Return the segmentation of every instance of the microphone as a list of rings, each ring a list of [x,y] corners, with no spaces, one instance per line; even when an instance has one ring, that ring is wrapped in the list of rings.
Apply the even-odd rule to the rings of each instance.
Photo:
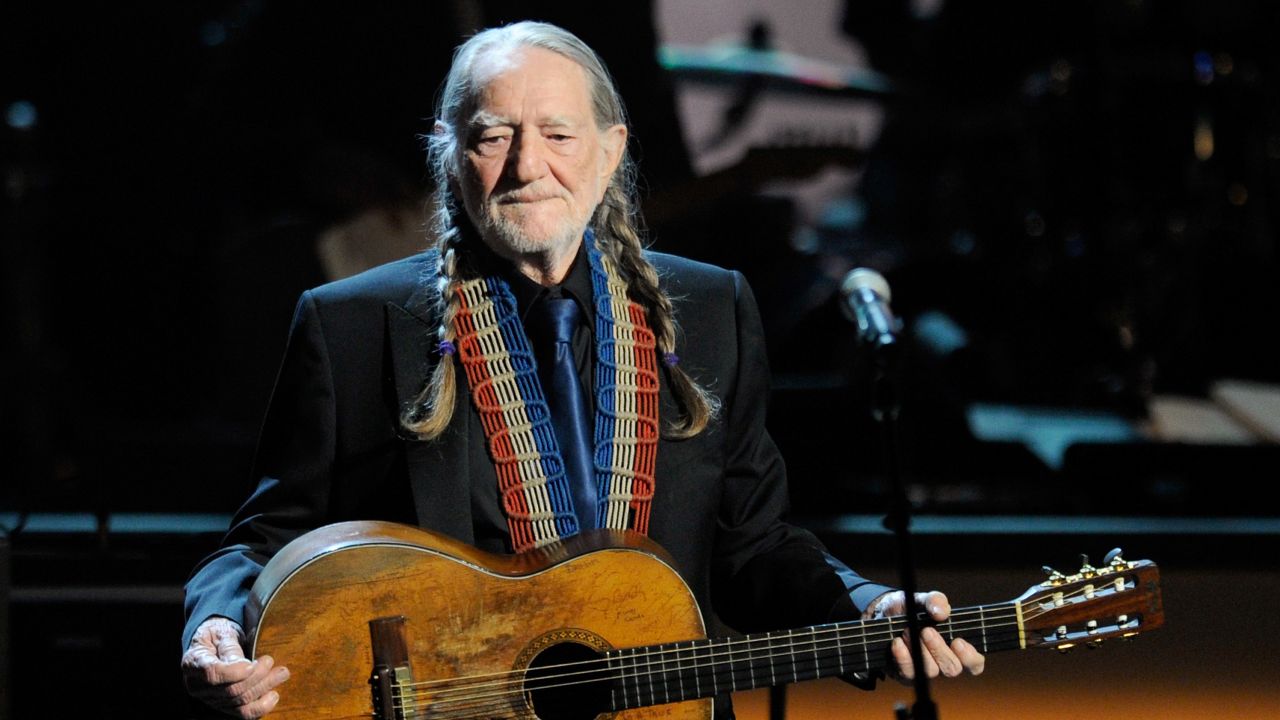
[[[889,308],[891,295],[888,283],[878,272],[865,268],[857,268],[848,273],[841,283],[842,309],[846,317],[857,325],[859,341],[878,349],[896,347],[899,324]]]

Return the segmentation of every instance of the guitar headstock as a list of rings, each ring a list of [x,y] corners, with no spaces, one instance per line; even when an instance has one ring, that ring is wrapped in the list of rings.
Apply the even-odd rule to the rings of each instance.
[[[1159,568],[1148,560],[1129,561],[1122,558],[1118,548],[1110,553],[1102,566],[1093,568],[1085,557],[1078,573],[1066,575],[1046,567],[1049,576],[1047,580],[1030,588],[1019,598],[1027,648],[1039,647],[1067,650],[1078,645],[1095,646],[1110,637],[1127,638],[1163,625],[1163,613],[1159,583]]]

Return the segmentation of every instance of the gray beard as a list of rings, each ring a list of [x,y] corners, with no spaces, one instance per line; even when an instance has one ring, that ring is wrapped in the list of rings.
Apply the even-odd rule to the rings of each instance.
[[[565,247],[583,236],[586,227],[576,227],[570,219],[566,218],[552,236],[544,238],[530,238],[520,224],[512,221],[496,211],[496,204],[490,204],[485,207],[486,212],[479,229],[486,236],[511,252],[524,256],[545,254],[553,248]]]

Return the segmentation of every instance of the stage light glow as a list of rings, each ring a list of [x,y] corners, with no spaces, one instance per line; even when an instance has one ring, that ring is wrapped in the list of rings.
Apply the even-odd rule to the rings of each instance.
[[[38,123],[38,112],[36,107],[33,103],[23,100],[19,100],[10,104],[6,110],[6,121],[9,127],[18,130],[32,130]]]
[[[1195,78],[1201,85],[1207,85],[1212,82],[1215,72],[1215,65],[1214,60],[1211,54],[1205,51],[1199,51],[1193,57],[1193,62]]]
[[[227,35],[226,27],[221,22],[215,21],[210,21],[203,24],[200,30],[200,42],[207,47],[215,47],[221,45],[226,41]]]

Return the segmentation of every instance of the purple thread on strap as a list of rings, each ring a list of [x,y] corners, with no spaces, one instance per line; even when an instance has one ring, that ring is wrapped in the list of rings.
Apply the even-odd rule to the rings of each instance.
[[[448,355],[452,355],[457,351],[455,346],[451,341],[443,340],[438,343],[438,353],[443,356]]]
[[[673,352],[667,352],[663,354],[663,362],[670,368],[676,367],[679,361],[679,357]]]

